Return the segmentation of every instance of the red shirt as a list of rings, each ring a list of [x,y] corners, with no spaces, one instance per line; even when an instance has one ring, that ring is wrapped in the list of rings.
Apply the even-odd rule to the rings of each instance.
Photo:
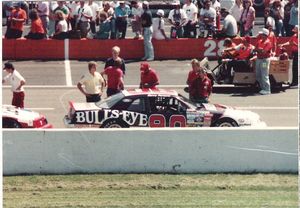
[[[206,75],[202,81],[201,78],[199,78],[195,79],[191,84],[190,93],[191,96],[195,98],[208,98],[212,91],[212,88],[211,81]]]
[[[22,9],[19,9],[18,11],[15,9],[13,9],[11,14],[11,18],[22,19],[26,20],[27,18],[26,12]],[[11,28],[14,29],[21,31],[23,31],[23,27],[24,21],[22,22],[12,21],[11,24]]]
[[[188,85],[190,86],[193,81],[198,77],[195,71],[193,70],[191,70],[188,75],[187,82]]]
[[[44,34],[45,32],[43,27],[42,22],[40,18],[37,19],[32,21],[31,26],[31,33],[40,33]]]
[[[263,52],[258,52],[257,57],[260,59],[269,58],[271,55],[272,45],[268,38],[267,40],[266,38],[265,42],[263,39],[259,39],[261,40],[258,40],[257,45],[257,49],[263,50],[261,51]]]
[[[151,85],[155,83],[158,83],[159,80],[155,70],[151,69],[146,73],[145,72],[141,72],[141,81],[142,87],[144,88],[146,87],[143,87],[145,83],[146,84],[147,83]],[[155,85],[151,87],[151,89],[155,89],[156,88]]]
[[[104,75],[105,73],[107,76],[107,88],[114,89],[120,89],[121,80],[123,76],[123,73],[121,69],[120,68],[116,68],[109,66],[111,67],[107,67],[104,71]]]
[[[275,36],[274,32],[270,32],[269,36],[268,37],[268,38],[272,45],[272,48],[273,52],[276,52],[277,41],[277,37]]]
[[[299,35],[295,34],[291,37],[290,42],[294,43],[292,45],[292,52],[297,52],[298,50],[298,36]]]
[[[240,60],[245,60],[249,59],[249,58],[254,47],[254,46],[250,44],[247,46],[243,45],[245,44],[240,44],[240,45],[236,47],[238,54],[237,59]]]

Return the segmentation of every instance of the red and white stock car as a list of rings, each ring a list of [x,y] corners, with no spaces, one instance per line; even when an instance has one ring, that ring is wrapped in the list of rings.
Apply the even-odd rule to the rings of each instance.
[[[48,123],[47,119],[42,115],[36,112],[26,109],[17,108],[17,107],[10,105],[2,105],[2,127],[5,128],[52,128],[52,125]]]
[[[102,100],[97,103],[76,103],[70,102],[70,107],[69,114],[64,117],[64,122],[67,127],[89,127],[112,128],[145,127],[263,127],[267,125],[261,120],[259,115],[253,112],[244,110],[239,110],[226,106],[218,104],[211,104],[209,103],[200,105],[192,103],[186,98],[182,96],[173,90],[165,90],[161,89],[155,90],[145,90],[137,89],[135,90],[125,90],[117,94]]]

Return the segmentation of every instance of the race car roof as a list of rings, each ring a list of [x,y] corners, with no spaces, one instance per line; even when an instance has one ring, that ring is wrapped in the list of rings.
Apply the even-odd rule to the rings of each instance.
[[[123,92],[125,96],[134,95],[171,95],[176,96],[179,94],[174,90],[158,89],[131,89],[127,90],[124,90]]]

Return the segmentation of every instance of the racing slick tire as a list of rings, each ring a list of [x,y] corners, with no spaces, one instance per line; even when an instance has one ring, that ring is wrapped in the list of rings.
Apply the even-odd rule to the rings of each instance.
[[[230,118],[222,118],[218,120],[217,120],[215,124],[213,125],[216,127],[237,127],[239,126],[237,122]]]
[[[3,118],[2,121],[2,127],[5,128],[22,128],[21,124],[15,120],[13,119]]]
[[[102,128],[129,128],[129,126],[124,122],[119,120],[113,119],[111,120],[106,121],[99,127]]]

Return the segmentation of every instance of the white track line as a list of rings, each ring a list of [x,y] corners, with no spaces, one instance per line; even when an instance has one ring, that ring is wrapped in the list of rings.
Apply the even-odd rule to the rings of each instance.
[[[69,58],[69,39],[65,39],[64,42],[64,44],[65,48],[64,46],[65,62],[64,60],[65,66],[66,82],[67,87],[68,86],[72,86],[72,81],[71,70]]]
[[[34,110],[39,111],[40,110],[51,111],[55,110],[55,108],[25,108],[29,110],[33,110],[36,111]]]
[[[298,107],[269,107],[253,106],[248,106],[243,107],[236,107],[236,109],[247,110],[251,109],[252,110],[298,110]]]

